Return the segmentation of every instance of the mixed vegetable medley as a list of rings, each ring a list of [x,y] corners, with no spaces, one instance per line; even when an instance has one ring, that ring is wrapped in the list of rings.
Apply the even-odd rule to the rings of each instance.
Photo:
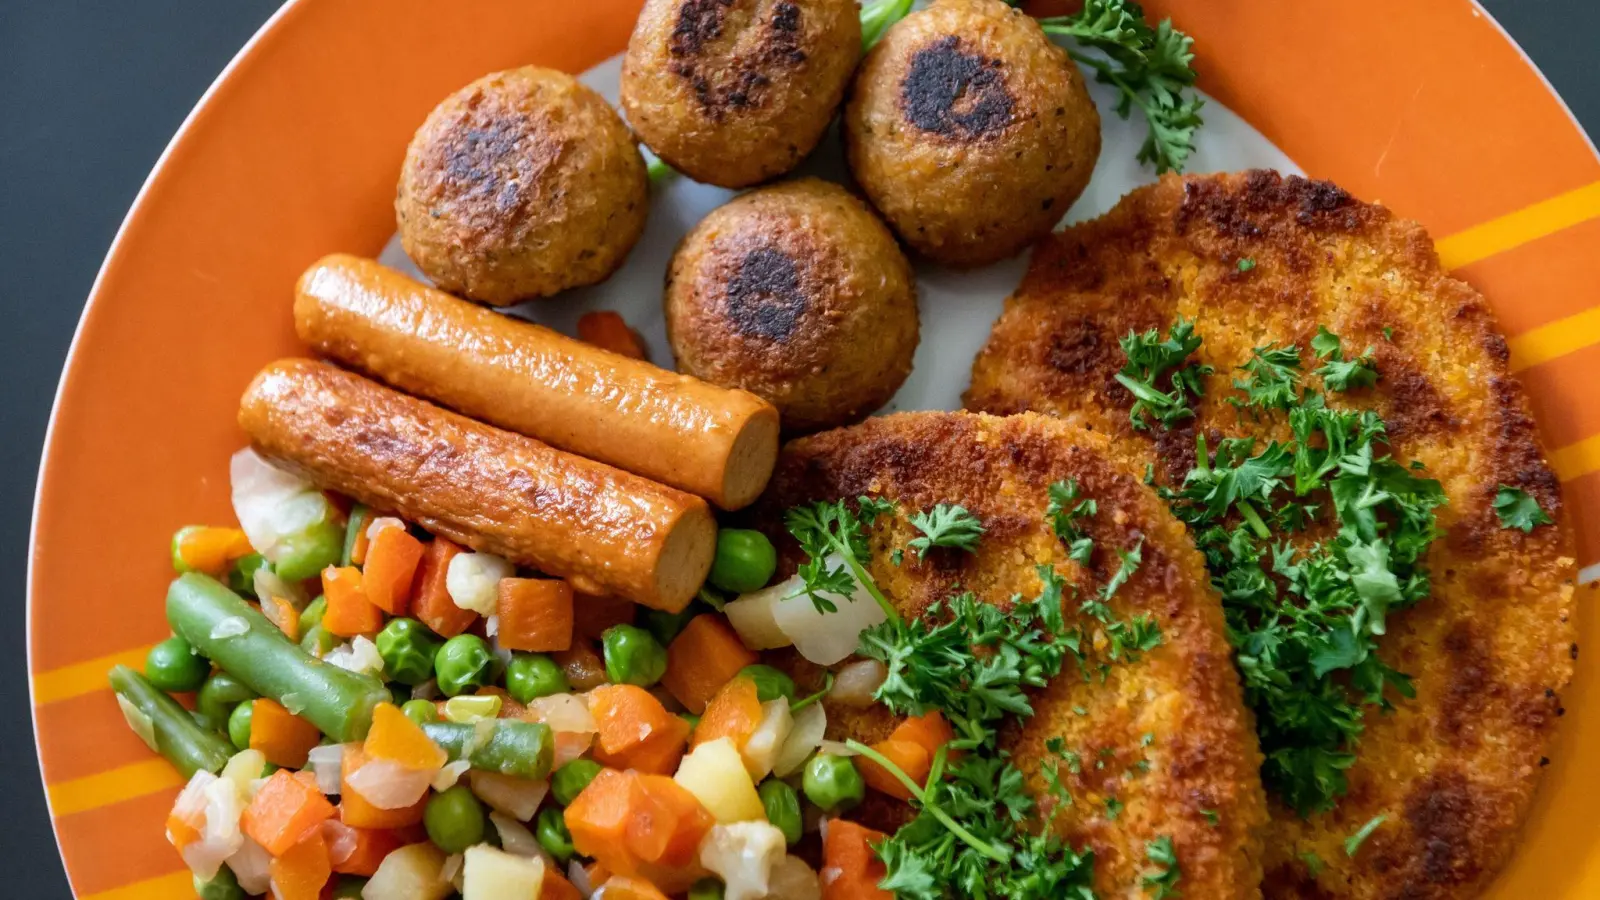
[[[135,733],[189,778],[166,820],[167,836],[194,874],[196,893],[209,900],[269,894],[279,900],[477,898],[758,898],[885,897],[882,834],[830,817],[859,803],[869,788],[902,798],[918,797],[956,735],[937,708],[906,717],[886,742],[849,747],[826,742],[823,697],[859,707],[873,703],[896,661],[866,658],[842,665],[820,693],[801,697],[790,675],[758,661],[757,649],[794,645],[810,661],[831,666],[854,653],[871,625],[908,629],[872,585],[829,570],[861,564],[851,548],[823,550],[845,507],[798,511],[792,524],[819,554],[802,576],[768,588],[778,564],[773,544],[759,532],[724,528],[702,598],[675,614],[590,595],[328,494],[243,450],[231,462],[236,527],[186,527],[174,535],[167,617],[174,635],[150,649],[143,674],[121,665],[109,673],[122,713]],[[789,851],[809,833],[822,831],[822,875]],[[933,542],[963,532],[930,523]],[[851,602],[865,584],[877,601]],[[192,711],[172,695],[193,695]]]

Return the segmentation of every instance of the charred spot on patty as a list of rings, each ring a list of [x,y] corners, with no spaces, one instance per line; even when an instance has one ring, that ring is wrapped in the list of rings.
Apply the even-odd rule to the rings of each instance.
[[[746,254],[726,290],[728,320],[741,335],[781,342],[788,340],[810,303],[801,290],[798,266],[792,258],[776,248],[762,247]]]
[[[800,46],[802,36],[802,14],[799,6],[787,0],[775,4],[769,21],[753,26],[761,30],[756,53],[750,54],[735,52],[727,54],[726,66],[703,69],[699,63],[708,62],[707,57],[725,55],[706,53],[708,45],[723,36],[725,14],[734,5],[734,0],[686,0],[680,7],[669,43],[669,53],[675,59],[670,68],[674,74],[688,81],[703,112],[713,120],[720,120],[728,108],[742,109],[761,105],[765,88],[773,82],[768,70],[802,64],[808,56]]]
[[[732,0],[686,0],[679,6],[678,15],[669,42],[669,51],[673,57],[691,57],[699,55],[706,44],[721,36],[724,14],[732,5]]]
[[[1014,103],[1006,88],[1000,60],[962,51],[958,37],[950,35],[914,53],[901,86],[901,102],[906,118],[920,130],[957,140],[972,140],[997,133],[1010,124]]]

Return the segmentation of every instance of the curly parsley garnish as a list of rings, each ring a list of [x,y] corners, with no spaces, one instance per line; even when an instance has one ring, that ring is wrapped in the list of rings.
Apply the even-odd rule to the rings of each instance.
[[[876,602],[892,615],[894,610],[864,569],[869,550],[864,530],[876,517],[893,511],[893,502],[863,496],[857,499],[857,510],[853,511],[846,500],[814,503],[789,509],[785,517],[786,527],[809,558],[798,570],[805,593],[819,612],[836,612],[838,608],[832,597],[838,597],[852,602],[857,584],[867,590]]]
[[[1503,528],[1520,530],[1525,533],[1530,533],[1536,526],[1553,524],[1554,520],[1544,511],[1536,499],[1521,489],[1501,484],[1492,504]]]
[[[1146,892],[1155,900],[1181,896],[1177,885],[1181,877],[1181,872],[1171,838],[1166,834],[1146,843],[1146,857],[1155,866],[1143,875],[1141,880]]]
[[[981,521],[962,506],[940,503],[929,512],[911,514],[910,523],[921,532],[921,536],[908,541],[909,548],[916,551],[919,560],[925,558],[929,550],[935,547],[954,548],[976,553],[977,544],[984,531]]]
[[[1097,502],[1091,498],[1082,498],[1077,480],[1071,478],[1053,483],[1048,487],[1048,503],[1045,515],[1056,535],[1068,549],[1070,558],[1081,565],[1088,566],[1093,549],[1093,541],[1081,530],[1080,520],[1091,518],[1097,513]]]
[[[1119,342],[1128,362],[1115,377],[1136,398],[1129,415],[1137,430],[1148,430],[1147,413],[1167,428],[1194,415],[1190,400],[1203,394],[1202,379],[1213,371],[1209,365],[1185,365],[1186,360],[1202,343],[1194,334],[1194,322],[1180,318],[1169,330],[1167,338],[1163,341],[1158,330],[1153,329],[1141,334],[1131,332]]]

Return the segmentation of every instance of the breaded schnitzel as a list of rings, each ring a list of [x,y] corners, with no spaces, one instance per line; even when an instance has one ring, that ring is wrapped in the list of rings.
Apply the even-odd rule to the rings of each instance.
[[[960,413],[905,413],[789,443],[753,519],[781,547],[780,575],[791,573],[803,557],[782,526],[783,512],[796,504],[873,494],[898,503],[895,515],[879,517],[871,528],[871,577],[905,616],[919,615],[934,601],[968,590],[985,602],[1007,606],[1016,594],[1031,599],[1041,592],[1036,566],[1051,563],[1070,584],[1064,605],[1069,625],[1084,627],[1085,652],[1093,665],[1105,661],[1105,629],[1074,602],[1099,590],[1123,566],[1117,551],[1139,549],[1143,561],[1109,601],[1111,617],[1121,621],[1147,614],[1162,633],[1159,646],[1087,676],[1070,665],[1034,700],[1035,717],[1001,735],[1037,798],[1048,796],[1041,765],[1055,759],[1073,803],[1060,809],[1057,825],[1075,848],[1093,848],[1096,891],[1102,899],[1147,897],[1141,879],[1149,873],[1148,842],[1170,836],[1181,873],[1176,885],[1185,897],[1219,900],[1260,897],[1260,830],[1266,819],[1255,736],[1228,653],[1220,603],[1184,530],[1130,466],[1112,458],[1107,440],[1045,416],[991,417]],[[939,547],[922,559],[908,550],[897,566],[893,552],[918,534],[907,517],[942,503],[959,503],[981,520],[985,530],[974,552]],[[1069,478],[1099,509],[1080,523],[1095,547],[1086,567],[1072,561],[1046,519],[1049,487]],[[864,712],[828,703],[829,737],[880,740],[893,724],[883,706]],[[869,803],[852,816],[889,831],[906,816],[906,805],[870,791]],[[794,658],[783,661],[805,685],[816,686],[816,669]],[[1056,737],[1064,739],[1059,752],[1046,747]]]
[[[1378,382],[1328,401],[1380,414],[1394,459],[1420,461],[1441,484],[1448,504],[1436,510],[1441,536],[1423,559],[1432,577],[1431,597],[1393,615],[1377,649],[1382,661],[1413,677],[1416,695],[1387,715],[1368,706],[1347,793],[1332,811],[1304,818],[1275,800],[1266,845],[1265,895],[1270,898],[1462,898],[1477,895],[1509,857],[1539,779],[1577,653],[1570,616],[1575,572],[1571,539],[1556,478],[1545,460],[1522,388],[1508,372],[1508,348],[1483,297],[1442,272],[1432,243],[1421,227],[1354,199],[1332,184],[1256,171],[1233,175],[1177,178],[1134,191],[1105,216],[1051,237],[1037,248],[1028,273],[974,364],[967,407],[999,414],[1038,410],[1110,437],[1113,455],[1133,466],[1153,464],[1157,482],[1178,487],[1197,460],[1196,437],[1284,436],[1282,420],[1258,422],[1228,402],[1254,347],[1294,345],[1308,360],[1320,325],[1339,335],[1352,352],[1371,346]],[[1114,378],[1127,361],[1118,341],[1131,332],[1164,331],[1181,317],[1195,322],[1196,360],[1212,366],[1193,418],[1167,429],[1136,430],[1130,422],[1131,393]],[[1502,484],[1527,492],[1556,522],[1527,532],[1504,528],[1492,506]],[[1344,841],[1376,821],[1351,855]]]

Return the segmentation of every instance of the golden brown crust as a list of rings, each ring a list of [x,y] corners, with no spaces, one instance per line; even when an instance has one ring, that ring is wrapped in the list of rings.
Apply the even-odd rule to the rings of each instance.
[[[987,602],[1006,605],[1016,593],[1033,598],[1041,588],[1035,566],[1049,563],[1083,592],[1099,589],[1120,564],[1113,548],[1129,548],[1142,539],[1143,564],[1110,603],[1117,619],[1148,613],[1162,629],[1163,643],[1138,662],[1111,663],[1104,681],[1068,669],[1035,699],[1036,717],[1002,736],[1038,796],[1045,794],[1040,765],[1052,756],[1044,742],[1057,735],[1084,761],[1079,774],[1060,768],[1075,801],[1057,819],[1071,843],[1095,850],[1096,889],[1102,897],[1141,897],[1140,875],[1149,870],[1145,842],[1168,834],[1177,848],[1184,896],[1215,899],[1260,897],[1260,829],[1266,819],[1254,733],[1229,656],[1219,600],[1205,580],[1202,561],[1181,525],[1128,466],[1112,458],[1104,438],[1038,415],[998,418],[957,413],[905,413],[822,434],[788,444],[754,519],[780,546],[780,575],[793,571],[799,552],[781,526],[782,511],[796,503],[872,494],[895,499],[901,511],[872,528],[872,577],[905,615],[918,614],[935,600],[969,590]],[[910,551],[896,567],[889,556],[916,534],[905,517],[941,503],[960,503],[980,518],[987,529],[976,554],[937,548],[922,562]],[[1087,569],[1071,562],[1044,520],[1048,485],[1072,477],[1100,508],[1085,528],[1098,547]],[[830,738],[880,739],[892,724],[883,710],[861,712],[828,703]],[[858,815],[879,827],[892,827],[905,806],[875,793]],[[1068,623],[1086,627],[1091,644],[1099,626],[1067,602]],[[813,687],[818,673],[790,655],[779,659]],[[1108,796],[1124,805],[1119,815],[1108,814]]]
[[[285,359],[263,368],[242,397],[238,420],[260,455],[316,483],[466,545],[566,579],[584,593],[621,596],[649,606],[676,611],[688,603],[705,577],[714,555],[715,521],[702,499],[455,414],[321,362]]]
[[[495,305],[507,305],[603,280],[618,268],[643,231],[648,209],[648,185],[643,160],[625,123],[602,97],[566,73],[530,66],[486,75],[447,98],[430,114],[409,145],[396,196],[397,221],[405,252],[429,278],[446,291]]]
[[[859,420],[887,402],[908,376],[919,337],[915,284],[910,266],[887,229],[862,202],[837,185],[809,178],[754,190],[713,211],[684,238],[669,265],[665,294],[666,328],[680,370],[715,384],[749,391],[777,406],[785,432],[807,432]]]
[[[697,181],[733,188],[758,184],[791,170],[816,147],[839,105],[860,52],[860,21],[855,0],[649,0],[641,11],[623,63],[620,104],[639,138],[666,162]]]
[[[1572,539],[1557,481],[1545,460],[1523,390],[1508,371],[1506,345],[1482,296],[1441,271],[1432,243],[1420,226],[1352,198],[1332,184],[1258,171],[1225,176],[1170,178],[1132,193],[1109,214],[1046,240],[974,365],[967,407],[999,413],[1036,409],[1110,436],[1114,455],[1134,465],[1154,462],[1161,481],[1179,480],[1192,464],[1196,428],[1214,436],[1241,434],[1239,419],[1223,398],[1253,346],[1295,342],[1309,358],[1308,340],[1325,324],[1355,353],[1372,346],[1380,378],[1377,387],[1339,396],[1339,402],[1376,410],[1386,421],[1395,457],[1420,460],[1443,485],[1450,504],[1438,511],[1444,534],[1429,553],[1433,595],[1414,609],[1393,615],[1379,651],[1388,663],[1414,676],[1418,695],[1390,715],[1369,713],[1347,796],[1334,812],[1305,820],[1278,806],[1267,845],[1267,897],[1433,900],[1475,896],[1509,857],[1545,761],[1574,659]],[[1170,433],[1136,433],[1129,424],[1130,395],[1112,379],[1125,361],[1117,340],[1128,332],[1167,327],[1179,315],[1196,320],[1200,359],[1216,367],[1194,421]],[[1559,523],[1527,534],[1502,528],[1490,504],[1501,483],[1525,488]],[[1379,814],[1388,817],[1351,859],[1341,847],[1344,840]],[[1319,856],[1323,872],[1314,878],[1301,855]]]
[[[939,263],[975,267],[1010,256],[1049,232],[1086,187],[1100,150],[1099,118],[1078,68],[1027,14],[998,0],[942,0],[896,23],[867,55],[855,79],[843,118],[849,165],[866,194],[907,244]]]

